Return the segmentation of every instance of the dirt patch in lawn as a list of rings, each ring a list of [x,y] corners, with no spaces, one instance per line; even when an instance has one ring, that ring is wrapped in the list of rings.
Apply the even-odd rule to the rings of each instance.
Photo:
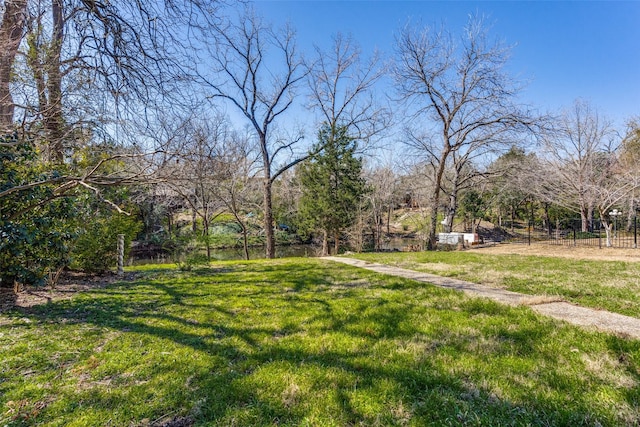
[[[479,253],[498,254],[515,254],[533,256],[559,257],[565,258],[585,260],[617,261],[634,262],[640,262],[640,249],[622,248],[603,248],[591,247],[551,245],[538,243],[530,245],[524,244],[500,244],[470,249]]]
[[[128,273],[123,276],[118,276],[114,274],[110,274],[101,276],[93,276],[80,273],[68,272],[62,277],[53,289],[49,287],[37,287],[29,286],[22,288],[17,294],[13,288],[0,288],[0,314],[16,307],[27,308],[47,303],[72,298],[76,293],[102,288],[116,281],[127,280],[134,280],[134,273]]]

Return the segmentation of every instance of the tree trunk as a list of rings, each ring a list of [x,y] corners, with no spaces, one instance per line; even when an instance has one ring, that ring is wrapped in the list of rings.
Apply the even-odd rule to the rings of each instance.
[[[12,68],[16,55],[26,27],[26,20],[27,0],[5,0],[5,8],[2,21],[0,25],[0,133],[7,133],[12,129],[14,112],[15,107],[13,101],[9,88],[11,80]]]
[[[328,248],[328,234],[326,230],[323,230],[322,250],[322,256],[326,256],[329,255]]]
[[[249,260],[250,259],[248,243],[247,227],[246,226],[243,221],[238,221],[240,225],[242,230],[243,244],[243,248],[245,260]]]
[[[264,194],[264,222],[266,241],[266,258],[271,259],[275,258],[275,238],[273,224],[272,195],[272,184],[269,178],[265,178],[263,186]]]
[[[626,231],[629,232],[632,230],[634,218],[635,218],[635,208],[634,203],[635,197],[633,192],[629,198],[627,212]]]
[[[27,63],[33,75],[38,97],[38,112],[42,119],[42,124],[45,132],[47,145],[45,153],[48,161],[57,164],[63,163],[64,157],[65,124],[62,106],[62,87],[61,52],[64,39],[64,21],[62,0],[51,0],[52,23],[50,43],[42,43],[42,39],[48,38],[38,33],[43,31],[44,26],[38,22],[32,26],[28,42],[29,51],[27,55]]]
[[[515,209],[513,205],[511,205],[511,231],[513,234],[514,230],[515,214]]]
[[[588,211],[586,207],[582,207],[580,210],[581,220],[581,231],[586,233],[589,229],[589,216]]]
[[[244,258],[246,260],[250,260],[248,241],[248,233],[247,226],[241,218],[239,214],[235,193],[232,190],[230,204],[227,205],[230,209],[238,224],[240,225],[242,233]]]
[[[447,210],[447,214],[445,218],[445,232],[453,232],[453,224],[457,210],[457,201],[459,190],[459,183],[461,171],[460,169],[456,167],[455,172],[455,176],[453,182],[453,187],[451,192],[449,196],[449,205]]]
[[[387,224],[386,222],[387,235],[391,234],[390,233],[390,220],[392,215],[393,209],[392,203],[389,203],[387,215]]]
[[[433,199],[431,203],[431,214],[429,226],[429,230],[426,249],[429,250],[436,250],[437,246],[436,234],[439,199],[439,193],[437,196],[434,192]]]
[[[447,160],[451,151],[448,135],[446,134],[446,125],[443,136],[444,142],[444,146],[439,160],[433,185],[434,185],[432,196],[430,202],[431,214],[429,231],[426,250],[436,250],[437,248],[436,234],[440,197],[441,186]]]
[[[602,221],[602,226],[604,227],[606,236],[606,247],[612,247],[611,231],[612,227],[612,223],[608,223],[607,221],[603,220]]]
[[[549,205],[548,203],[544,203],[544,213],[546,224],[546,226],[548,230],[548,235],[552,237],[552,227],[551,220],[549,212]]]
[[[373,250],[375,251],[379,251],[379,243],[377,233],[377,225],[375,224],[374,223],[371,227],[371,231],[373,242]],[[375,215],[374,213],[374,219],[373,219],[375,222]]]
[[[449,199],[450,199],[446,217],[445,218],[445,232],[452,232],[454,218],[455,218],[457,207],[457,190],[453,190],[455,191],[450,195]]]
[[[376,250],[379,251],[381,250],[381,244],[382,224],[382,218],[380,215],[376,215],[376,225],[375,230],[376,236]]]
[[[336,230],[334,236],[334,255],[338,255],[339,254],[340,236],[340,231],[338,230]]]
[[[49,160],[54,163],[61,164],[64,158],[64,153],[63,140],[65,135],[64,128],[64,122],[62,106],[62,85],[61,62],[61,52],[64,39],[64,21],[62,0],[52,0],[52,18],[53,23],[52,36],[52,40],[50,48],[50,55],[47,59],[47,86],[49,95],[47,108],[43,115],[45,128],[47,132],[49,140]]]
[[[203,218],[203,238],[205,239],[205,243],[207,256],[207,260],[211,261],[211,244],[210,240],[209,225],[208,214],[205,210],[205,214]]]

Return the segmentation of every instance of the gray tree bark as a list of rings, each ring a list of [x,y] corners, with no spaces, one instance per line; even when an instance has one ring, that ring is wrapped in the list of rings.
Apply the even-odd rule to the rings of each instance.
[[[12,129],[15,108],[13,98],[10,91],[11,76],[13,64],[26,28],[26,18],[27,0],[5,0],[5,9],[0,26],[0,132],[7,133]]]

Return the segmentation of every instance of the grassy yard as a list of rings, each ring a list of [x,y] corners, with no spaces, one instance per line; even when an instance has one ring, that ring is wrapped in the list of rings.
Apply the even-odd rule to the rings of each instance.
[[[587,307],[602,309],[640,318],[640,262],[590,260],[581,260],[553,257],[492,254],[485,254],[480,250],[469,251],[398,253],[357,254],[352,256],[368,261],[381,263],[497,287],[526,294],[560,296],[565,300]]]
[[[187,273],[171,268],[141,271],[133,279],[32,308],[17,308],[0,314],[0,425],[87,426],[213,425],[368,426],[385,425],[586,426],[636,425],[640,419],[640,342],[575,328],[537,315],[526,308],[513,308],[412,281],[380,275],[318,259],[289,259],[273,261],[218,263],[209,268]],[[415,265],[445,262],[416,258]],[[465,270],[461,259],[458,271]]]

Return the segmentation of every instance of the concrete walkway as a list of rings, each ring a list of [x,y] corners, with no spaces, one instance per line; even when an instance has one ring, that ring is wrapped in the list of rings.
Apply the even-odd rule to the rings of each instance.
[[[526,305],[538,313],[584,327],[589,327],[631,338],[640,339],[640,319],[600,310],[582,307],[553,298],[523,294],[431,274],[375,263],[350,258],[329,256],[324,259],[370,270],[375,272],[414,280],[435,285],[444,288],[459,290],[471,296],[488,298],[495,301],[513,306]]]

